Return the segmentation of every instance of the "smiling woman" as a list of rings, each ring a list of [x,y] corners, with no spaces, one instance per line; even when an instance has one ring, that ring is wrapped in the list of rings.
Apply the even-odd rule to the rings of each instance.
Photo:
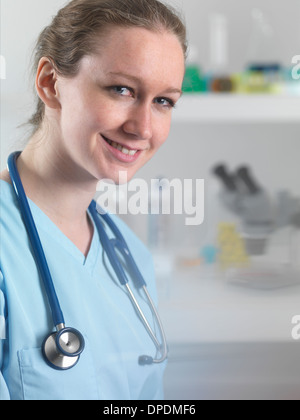
[[[184,61],[182,49],[177,37],[166,31],[157,32],[142,28],[120,28],[116,30],[112,26],[105,31],[105,44],[99,47],[99,52],[82,58],[76,75],[71,78],[59,76],[53,78],[53,88],[56,81],[56,88],[59,92],[59,102],[63,111],[60,123],[65,136],[59,136],[56,151],[64,142],[65,148],[72,152],[73,163],[77,165],[77,170],[84,170],[96,179],[109,178],[116,182],[120,170],[127,170],[129,179],[150,159],[166,139],[169,133],[172,108],[181,95],[181,88],[184,72]],[[45,78],[52,74],[53,69],[49,62],[46,60],[39,64],[40,71],[38,83],[43,88]],[[49,118],[58,113],[54,102],[54,108],[44,115]]]
[[[161,399],[163,395],[162,381],[167,353],[167,347],[162,329],[145,284],[156,301],[154,271],[151,256],[135,235],[116,216],[99,219],[92,202],[100,179],[110,179],[117,184],[121,172],[126,174],[127,182],[153,156],[168,137],[173,109],[181,95],[186,49],[186,34],[184,24],[174,11],[156,0],[73,0],[60,10],[48,27],[43,30],[37,42],[34,66],[35,84],[38,99],[37,110],[29,122],[34,126],[31,138],[23,151],[9,158],[10,174],[6,171],[0,174],[1,193],[0,312],[0,339],[0,362],[0,399],[121,399]],[[69,348],[74,346],[67,337],[78,336],[73,332],[80,330],[80,354],[76,352],[76,360],[66,367],[67,372],[57,372],[49,361],[43,338],[53,327],[57,329],[49,335],[55,347],[55,358],[62,369],[65,358],[70,363]],[[122,264],[111,259],[112,253],[104,250],[107,244],[118,249],[131,265],[123,265],[129,279],[125,289],[117,282],[112,269],[115,262],[117,278]],[[136,307],[134,288],[144,291],[147,301],[142,299]],[[48,269],[46,283],[39,258],[41,254]],[[62,308],[68,324],[75,328],[65,328]],[[33,241],[30,233],[33,224],[36,230]],[[154,334],[157,324],[160,337]],[[53,300],[58,313],[52,307]]]
[[[105,44],[105,33],[109,27],[138,28],[144,28],[155,32],[166,31],[176,36],[185,56],[187,51],[186,28],[174,10],[155,0],[146,1],[116,0],[101,1],[95,0],[73,0],[64,8],[60,10],[50,26],[46,27],[38,39],[33,67],[34,74],[42,57],[50,57],[56,69],[60,74],[68,77],[73,76],[78,72],[78,65],[83,57],[97,51],[100,46]],[[43,118],[44,108],[43,102],[39,100],[36,112],[30,121],[37,129]],[[66,31],[65,28],[72,28],[72,31]],[[99,34],[95,38],[95,33]]]

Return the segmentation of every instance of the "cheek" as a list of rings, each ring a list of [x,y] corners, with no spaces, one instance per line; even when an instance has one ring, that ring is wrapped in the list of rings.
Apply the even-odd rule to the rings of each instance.
[[[155,150],[158,150],[166,141],[169,135],[170,131],[171,122],[171,118],[169,118],[165,121],[159,123],[161,124],[157,124],[157,126],[154,133],[153,139],[153,145]]]
[[[85,89],[80,83],[79,86],[70,83],[64,90],[61,100],[62,100],[61,112],[63,122],[68,123],[70,127],[75,127],[81,131],[88,128],[89,126],[96,125],[100,116],[103,115],[103,110],[101,106],[102,104],[97,101],[94,93],[90,90]]]
[[[91,146],[90,142],[94,139],[97,134],[105,124],[105,114],[99,107],[88,104],[85,106],[83,102],[79,101],[62,112],[61,125],[63,137],[67,141],[69,141],[74,144],[80,144],[84,148]]]

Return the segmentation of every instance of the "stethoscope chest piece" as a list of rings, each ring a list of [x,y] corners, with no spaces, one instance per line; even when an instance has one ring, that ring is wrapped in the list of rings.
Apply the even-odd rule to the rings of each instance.
[[[47,363],[53,368],[59,370],[67,370],[75,366],[79,360],[80,356],[84,349],[85,344],[83,336],[78,331],[73,328],[66,328],[64,327],[57,332],[52,333],[46,337],[43,344],[42,349],[44,357]]]

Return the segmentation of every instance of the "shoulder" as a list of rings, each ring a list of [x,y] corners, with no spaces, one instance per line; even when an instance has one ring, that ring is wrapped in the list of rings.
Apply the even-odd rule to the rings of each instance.
[[[11,184],[11,181],[8,170],[3,170],[5,171],[0,172],[0,180],[5,181],[7,183]]]
[[[0,212],[1,216],[0,219],[1,237],[1,241],[0,245],[2,246],[5,237],[12,238],[16,233],[16,236],[22,232],[23,228],[23,223],[18,208],[17,199],[14,193],[12,185],[1,178],[0,181]]]
[[[13,187],[10,181],[9,174],[8,176],[9,179],[5,179],[5,177],[0,176],[0,200],[1,212],[5,211],[6,209],[9,213],[12,209],[12,207],[16,207],[16,198],[13,189]],[[2,217],[4,213],[1,213],[1,219],[3,218]]]

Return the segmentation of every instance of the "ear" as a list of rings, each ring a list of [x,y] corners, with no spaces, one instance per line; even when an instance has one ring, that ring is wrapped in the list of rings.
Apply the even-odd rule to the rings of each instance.
[[[51,108],[59,108],[60,105],[58,97],[57,82],[57,74],[55,69],[50,59],[46,57],[40,59],[37,71],[36,82],[35,82],[38,95],[45,105]]]

